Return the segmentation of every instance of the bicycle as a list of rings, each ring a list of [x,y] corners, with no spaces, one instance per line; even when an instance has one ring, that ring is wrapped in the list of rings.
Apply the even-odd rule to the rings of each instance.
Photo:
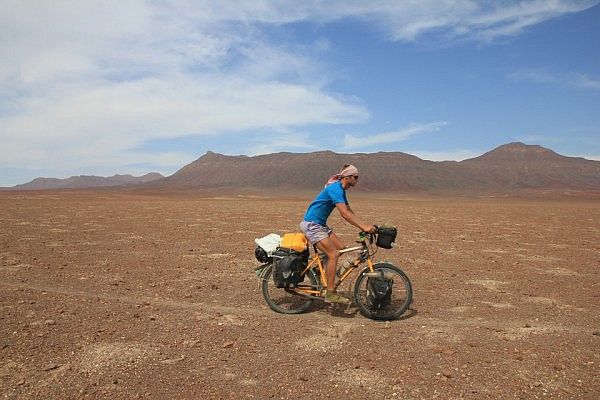
[[[373,249],[373,241],[377,233],[359,232],[358,246],[341,249],[339,255],[356,252],[358,256],[347,268],[338,278],[335,284],[336,289],[356,271],[362,266],[364,267],[354,282],[354,287],[350,286],[354,302],[363,316],[376,320],[391,320],[399,318],[409,307],[412,301],[412,286],[408,275],[398,267],[388,262],[374,262],[373,258],[378,248]],[[261,279],[261,286],[263,297],[271,309],[277,312],[287,314],[297,314],[305,312],[315,300],[322,300],[324,291],[327,286],[327,278],[325,273],[326,255],[318,252],[315,245],[313,255],[302,263],[303,267],[298,273],[298,282],[292,282],[281,288],[276,287],[272,278],[273,270],[273,262],[271,261],[257,268],[257,274]],[[377,281],[386,282],[388,292],[383,294],[383,298],[376,299],[378,289],[374,286]],[[306,277],[309,283],[302,283]]]

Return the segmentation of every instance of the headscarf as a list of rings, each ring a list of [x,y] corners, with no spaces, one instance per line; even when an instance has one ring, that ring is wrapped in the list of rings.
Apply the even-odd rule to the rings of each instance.
[[[356,167],[352,165],[350,165],[345,168],[342,169],[339,173],[332,176],[329,179],[325,185],[325,187],[331,184],[341,180],[344,177],[356,175],[358,175],[358,171]]]

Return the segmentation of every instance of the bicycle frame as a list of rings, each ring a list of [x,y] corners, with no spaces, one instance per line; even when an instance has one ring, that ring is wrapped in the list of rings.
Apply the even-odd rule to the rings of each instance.
[[[372,257],[365,239],[363,239],[360,246],[351,247],[340,250],[339,253],[341,255],[353,252],[361,252],[354,261],[355,265],[366,263],[370,271],[374,272]],[[318,267],[320,280],[323,287],[327,287],[327,283],[326,268],[323,264],[321,254],[316,252],[311,258],[304,270],[302,272],[303,275],[309,270]],[[321,291],[302,287],[298,287],[293,290],[309,295],[319,296]],[[334,287],[337,289],[354,270],[356,268],[348,268],[339,278]]]

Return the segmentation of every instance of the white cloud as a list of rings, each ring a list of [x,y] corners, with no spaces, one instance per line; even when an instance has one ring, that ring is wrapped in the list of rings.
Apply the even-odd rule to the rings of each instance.
[[[493,2],[466,0],[378,1],[374,2],[339,0],[324,1],[315,0],[290,3],[280,2],[250,2],[222,1],[218,7],[213,8],[214,12],[210,17],[224,20],[257,21],[265,23],[278,24],[307,20],[326,22],[348,18],[353,18],[367,20],[386,33],[393,40],[412,41],[427,33],[443,34],[450,38],[463,38],[488,41],[500,37],[511,36],[521,33],[524,29],[544,21],[558,16],[583,10],[598,4],[596,0],[524,0],[505,2]]]
[[[600,90],[600,80],[583,73],[573,72],[565,73],[542,70],[530,69],[528,70],[522,70],[514,72],[508,75],[508,78],[514,81],[527,81],[542,84],[547,84],[560,85],[566,87],[585,89],[596,90]]]
[[[287,127],[361,122],[370,115],[358,100],[327,92],[324,88],[326,78],[312,58],[292,49],[272,46],[255,28],[236,23],[252,15],[238,15],[233,3],[179,2],[173,5],[136,1],[114,4],[107,2],[61,2],[43,3],[35,7],[30,2],[5,2],[0,19],[0,58],[11,61],[0,63],[0,139],[3,143],[0,160],[2,166],[26,168],[32,164],[45,165],[60,162],[67,168],[95,165],[104,162],[115,165],[139,162],[146,156],[149,162],[158,163],[154,152],[132,154],[130,149],[138,147],[148,140],[193,135],[209,135],[260,128],[281,130]],[[314,52],[322,51],[322,44],[316,44]]]
[[[557,83],[559,80],[557,74],[552,74],[546,71],[536,70],[522,70],[509,74],[508,78],[515,81],[529,81],[539,83]]]
[[[426,133],[438,132],[443,126],[447,125],[447,122],[432,122],[434,123],[418,124],[414,123],[403,129],[396,131],[382,133],[370,135],[365,134],[359,135],[345,135],[343,143],[344,147],[348,149],[359,148],[367,148],[371,146],[393,143],[403,141],[413,136]]]
[[[493,40],[498,37],[515,35],[532,26],[558,16],[583,10],[598,3],[594,1],[577,1],[569,0],[565,1],[555,0],[551,1],[543,0],[529,0],[531,1],[505,2],[483,2],[467,19],[467,32],[483,40]]]
[[[252,156],[281,152],[311,152],[320,150],[320,148],[314,144],[310,137],[310,135],[306,133],[296,133],[290,132],[283,135],[279,134],[269,135],[261,137],[259,142],[249,148],[247,155]]]
[[[572,81],[572,83],[576,86],[583,88],[593,89],[596,90],[600,90],[600,80],[588,76],[584,74],[577,74]]]
[[[103,87],[88,88],[35,101],[29,107],[27,112],[4,118],[0,123],[0,138],[3,142],[0,163],[16,166],[26,166],[32,163],[54,163],[60,156],[65,164],[72,158],[72,166],[96,164],[101,159],[110,164],[110,158],[117,165],[128,165],[128,150],[150,139],[173,138],[186,134],[208,135],[220,132],[261,128],[277,129],[288,126],[309,125],[317,121],[331,124],[363,120],[368,114],[360,106],[342,102],[324,93],[305,87],[280,83],[212,82],[208,81],[191,83],[187,80],[174,80],[168,81],[157,80],[121,83]],[[148,160],[155,155],[148,153]]]

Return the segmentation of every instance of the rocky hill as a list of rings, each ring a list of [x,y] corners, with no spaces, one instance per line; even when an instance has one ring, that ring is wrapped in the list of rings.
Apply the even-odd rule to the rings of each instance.
[[[139,177],[135,177],[131,175],[115,175],[110,177],[90,176],[80,175],[82,176],[74,176],[65,179],[49,178],[37,178],[25,184],[15,186],[10,189],[31,190],[56,189],[71,189],[92,188],[120,186],[134,184],[138,184],[151,182],[165,177],[158,173],[149,173]]]
[[[459,165],[459,169],[465,169],[469,177],[477,178],[478,182],[477,186],[488,188],[521,189],[526,188],[567,189],[587,190],[600,188],[600,162],[580,158],[563,156],[543,147],[535,145],[525,145],[521,143],[511,143],[500,147],[479,157],[463,161]]]
[[[93,176],[77,176],[66,179],[38,178],[29,183],[11,188],[28,190],[115,187],[167,191],[204,190],[213,192],[312,191],[322,188],[327,179],[345,164],[350,163],[356,165],[360,172],[360,184],[352,191],[381,192],[511,192],[526,190],[600,191],[600,162],[579,158],[562,156],[549,149],[536,145],[528,145],[521,143],[509,143],[477,157],[459,162],[451,161],[439,162],[427,161],[406,153],[390,152],[343,154],[326,151],[307,153],[276,153],[251,157],[222,155],[210,151],[170,176],[164,177],[156,172],[139,177],[128,175],[116,175],[108,178]]]
[[[251,188],[256,189],[317,189],[346,162],[356,165],[360,172],[360,183],[355,190],[366,191],[507,191],[530,189],[600,190],[600,161],[592,161],[581,158],[565,157],[541,146],[510,142],[478,157],[458,162],[431,162],[408,154],[396,152],[383,152],[367,154],[339,154],[328,151],[302,154],[290,153],[277,153],[252,157],[244,156],[228,156],[209,152],[170,176],[149,184],[156,187],[180,189],[190,188],[197,189]]]

